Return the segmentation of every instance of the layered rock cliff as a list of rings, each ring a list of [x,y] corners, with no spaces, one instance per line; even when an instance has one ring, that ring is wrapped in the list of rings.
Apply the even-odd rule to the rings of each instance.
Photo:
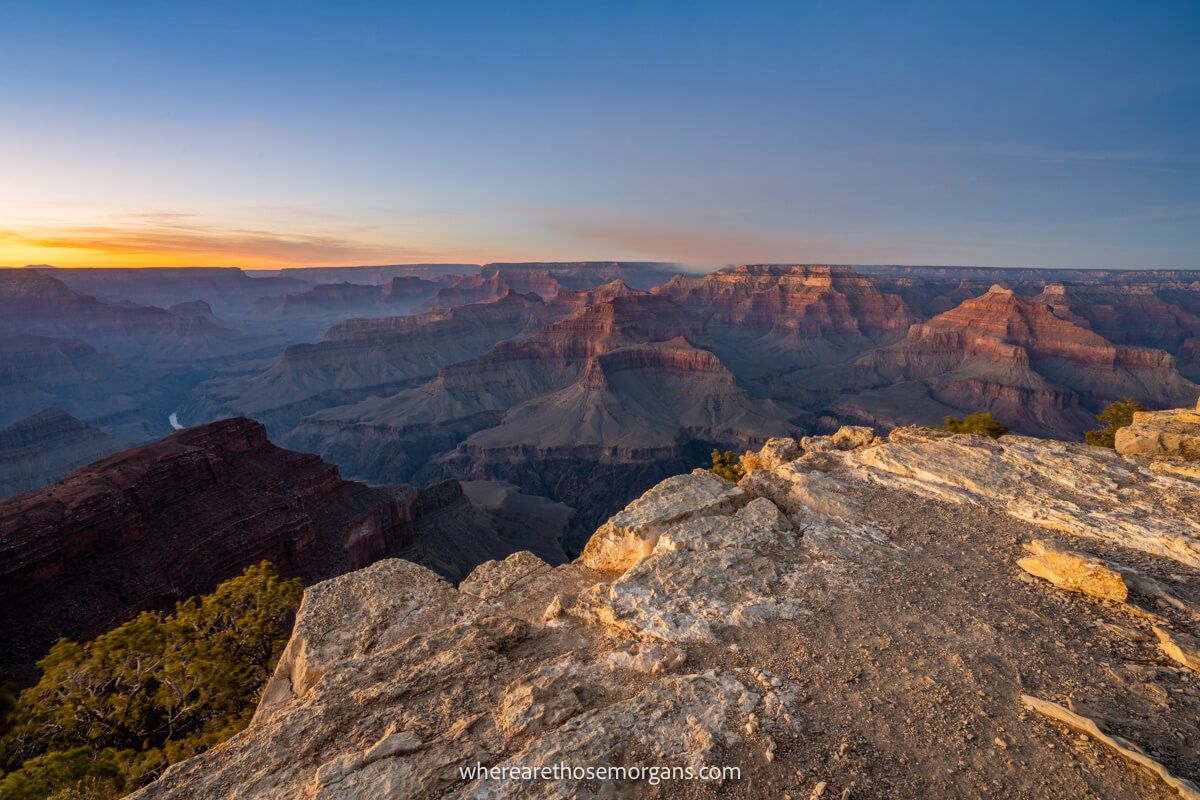
[[[1133,457],[1143,457],[1155,459],[1150,467],[1162,470],[1175,471],[1179,469],[1179,460],[1190,461],[1200,460],[1200,401],[1194,409],[1178,409],[1135,412],[1131,424],[1116,431],[1115,447],[1121,454]]]
[[[838,360],[881,344],[888,344],[902,337],[909,325],[919,320],[899,295],[882,293],[870,279],[846,267],[814,266],[747,265],[698,277],[677,276],[656,290],[703,319],[707,330],[724,361],[771,374]]]
[[[316,451],[347,467],[349,473],[393,480],[429,480],[441,477],[510,480],[529,492],[568,502],[582,511],[576,522],[587,530],[611,511],[667,475],[704,460],[713,444],[752,444],[795,429],[788,422],[797,412],[780,403],[754,396],[705,344],[701,322],[669,298],[614,286],[599,300],[525,338],[502,342],[478,358],[445,367],[434,380],[416,388],[311,415],[284,438],[290,446]]]
[[[597,529],[579,561],[555,568],[524,552],[479,566],[457,589],[420,567],[393,559],[312,587],[306,592],[294,632],[249,728],[223,745],[174,767],[134,797],[149,798],[570,797],[997,797],[1195,798],[1200,795],[1200,686],[1195,639],[1200,623],[1200,472],[1177,452],[1171,469],[1101,448],[1009,435],[998,440],[905,427],[882,439],[859,427],[828,437],[771,440],[738,485],[700,470],[666,479]],[[645,770],[737,767],[739,774],[708,782]]]
[[[533,549],[552,562],[565,559],[558,540],[563,528],[530,532],[471,503],[455,481],[420,490],[408,486],[372,487],[340,479],[337,468],[316,456],[281,449],[270,443],[263,425],[240,417],[181,431],[159,442],[102,459],[45,488],[15,495],[0,503],[0,666],[8,676],[22,678],[58,637],[91,637],[125,620],[138,610],[168,606],[176,600],[211,590],[217,583],[266,558],[283,572],[311,582],[331,577],[387,556],[400,556],[435,567],[443,575],[457,581],[478,562],[522,548]]]
[[[1171,354],[1159,349],[1116,345],[1071,316],[1040,298],[1027,299],[997,284],[986,293],[911,329],[902,342],[866,355],[859,362],[880,384],[891,387],[876,401],[885,406],[888,394],[903,393],[905,380],[923,384],[934,401],[956,409],[992,412],[998,419],[1019,430],[1046,435],[1080,434],[1093,425],[1092,415],[1108,403],[1130,395],[1153,407],[1173,406],[1189,400],[1200,388],[1180,375]]]
[[[437,292],[428,303],[432,308],[442,308],[494,299],[510,291],[536,294],[545,300],[550,300],[565,292],[586,291],[600,285],[614,281],[620,281],[638,289],[648,289],[667,281],[675,271],[667,264],[631,262],[530,262],[526,263],[496,263],[484,265],[477,274],[465,276]]]
[[[1175,353],[1183,342],[1200,333],[1200,317],[1188,312],[1175,303],[1162,299],[1150,284],[1106,285],[1067,283],[1056,283],[1047,286],[1035,300],[1051,306],[1058,315],[1089,328],[1115,344],[1158,348]]]

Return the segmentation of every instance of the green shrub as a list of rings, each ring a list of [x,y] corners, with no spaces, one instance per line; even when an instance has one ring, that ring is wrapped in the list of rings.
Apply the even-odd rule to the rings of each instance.
[[[1121,401],[1112,403],[1097,415],[1097,421],[1105,424],[1105,428],[1089,431],[1085,435],[1085,442],[1092,445],[1111,448],[1115,448],[1115,434],[1118,429],[1129,426],[1132,422],[1134,413],[1144,409],[1139,402],[1131,398],[1126,398]]]
[[[298,581],[281,579],[273,565],[264,562],[219,585],[212,594],[179,603],[171,614],[146,612],[86,644],[60,640],[38,664],[43,674],[37,684],[20,693],[11,729],[4,742],[4,765],[15,770],[3,780],[17,786],[48,786],[47,791],[15,788],[0,799],[46,797],[51,791],[73,790],[71,797],[102,797],[106,782],[132,789],[158,775],[165,767],[200,752],[232,736],[248,724],[261,690],[287,641],[303,589]],[[81,750],[96,765],[81,767]]]
[[[996,439],[1009,432],[1009,428],[995,420],[990,412],[982,412],[968,415],[961,420],[951,416],[945,417],[944,429],[953,433],[960,433],[984,435]]]
[[[731,451],[726,451],[722,454],[718,450],[714,449],[711,454],[712,463],[711,472],[734,483],[740,480],[744,476],[745,471],[738,457]]]
[[[126,794],[115,779],[96,776],[90,776],[82,779],[70,786],[54,792],[45,799],[47,800],[116,800]]]
[[[88,747],[79,747],[68,750],[55,751],[27,760],[21,768],[4,776],[0,781],[0,800],[35,800],[62,795],[69,798],[106,797],[95,793],[101,790],[110,792],[109,797],[117,797],[124,786],[124,778],[115,752],[109,748],[98,753]],[[82,793],[90,786],[96,790],[92,795]]]

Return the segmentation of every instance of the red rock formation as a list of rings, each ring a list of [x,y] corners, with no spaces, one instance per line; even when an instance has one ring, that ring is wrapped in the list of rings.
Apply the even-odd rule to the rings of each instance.
[[[1141,284],[1120,284],[1116,285],[1058,283],[1048,285],[1036,299],[1051,306],[1057,314],[1092,330],[1114,343],[1157,348],[1175,353],[1187,339],[1200,334],[1200,317],[1158,296],[1153,285]]]
[[[746,265],[700,277],[677,276],[655,291],[672,297],[685,308],[702,315],[711,323],[776,330],[792,330],[807,336],[819,337],[859,335],[875,340],[890,334],[901,334],[916,319],[899,296],[882,294],[869,279],[846,267],[810,266]]]
[[[502,263],[485,265],[478,274],[464,277],[450,287],[440,290],[430,302],[431,307],[449,307],[465,303],[478,302],[497,297],[507,291],[536,294],[546,300],[551,300],[563,292],[577,292],[590,290],[603,284],[618,281],[638,289],[647,289],[665,282],[674,271],[666,265],[650,263],[610,262],[533,262],[529,263]]]
[[[918,319],[898,295],[881,293],[870,280],[846,267],[749,265],[697,277],[678,276],[653,291],[670,297],[704,322],[706,335],[723,361],[741,376],[766,388],[782,373],[846,360],[880,344],[888,344],[902,337],[909,325]]]
[[[448,364],[428,383],[387,396],[317,412],[306,418],[283,439],[292,446],[315,451],[346,465],[351,474],[370,474],[392,481],[409,480],[433,454],[454,448],[467,435],[497,423],[503,413],[517,405],[562,388],[577,380],[593,356],[625,346],[655,342],[697,332],[699,325],[668,298],[646,294],[615,292],[611,299],[587,307],[558,322],[551,322],[531,336],[503,341],[481,356]],[[566,312],[571,305],[559,303],[541,313],[552,315]],[[466,306],[450,313],[460,313],[477,306]]]
[[[643,294],[640,290],[634,289],[620,279],[615,279],[607,283],[589,289],[576,291],[561,291],[547,304],[552,308],[568,309],[572,312],[581,310],[592,305],[619,297]]]
[[[959,352],[967,354],[984,353],[1001,362],[1028,364],[1031,359],[1060,358],[1076,362],[1082,366],[1107,368],[1128,367],[1158,368],[1170,366],[1169,354],[1145,348],[1118,347],[1100,335],[1054,313],[1055,308],[1039,299],[1025,300],[1010,290],[996,285],[980,297],[965,301],[958,307],[912,328],[907,340],[917,347],[907,349],[923,349],[932,353]]]
[[[524,271],[514,276],[509,276],[495,270],[486,270],[480,274],[463,278],[452,286],[439,289],[429,302],[430,309],[449,308],[461,305],[484,302],[498,298],[509,292],[524,294],[535,294],[544,299],[553,298],[562,287],[547,270]]]
[[[681,336],[666,341],[620,346],[582,360],[578,377],[567,385],[510,408],[496,424],[474,434],[432,467],[451,475],[507,480],[534,494],[542,494],[561,501],[570,496],[580,511],[576,532],[586,536],[599,521],[664,475],[687,470],[705,462],[712,446],[744,448],[757,445],[772,437],[797,432],[788,422],[796,410],[749,394],[713,352],[695,347]],[[582,537],[570,543],[581,547]]]
[[[565,359],[587,358],[623,345],[661,341],[681,336],[696,338],[702,332],[700,323],[669,297],[635,292],[601,293],[602,300],[586,306],[563,319],[546,325],[534,335],[526,339],[500,343],[488,357],[498,359],[555,357]]]
[[[1054,307],[1038,300],[1028,300],[997,284],[986,293],[911,329],[904,341],[864,357],[861,362],[889,383],[915,379],[928,385],[935,400],[966,411],[990,410],[1002,421],[1022,431],[1057,436],[1077,436],[1092,425],[1091,415],[1103,404],[1128,395],[1154,407],[1179,405],[1200,390],[1176,372],[1174,359],[1163,350],[1115,345],[1099,334],[1055,313]]]
[[[751,395],[712,351],[704,348],[702,324],[667,295],[636,292],[614,286],[610,298],[586,307],[528,337],[502,342],[481,357],[444,367],[434,380],[396,395],[315,413],[285,437],[290,446],[313,449],[346,466],[351,474],[370,474],[389,480],[421,480],[444,476],[511,480],[527,491],[562,500],[573,493],[585,510],[577,524],[586,526],[669,469],[681,469],[701,462],[712,444],[744,445],[793,430],[788,422],[797,410]]]
[[[241,417],[181,431],[159,442],[102,459],[45,488],[16,495],[0,503],[0,669],[21,678],[58,636],[89,637],[127,619],[139,609],[165,607],[176,599],[204,592],[263,558],[308,582],[328,578],[391,554],[422,561],[425,551],[436,554],[436,564],[459,578],[477,562],[460,563],[459,553],[494,559],[511,553],[513,543],[500,540],[498,526],[467,501],[454,481],[419,491],[410,487],[373,488],[340,479],[337,468],[316,456],[280,449],[269,442],[263,425]],[[429,520],[444,514],[431,528]]]

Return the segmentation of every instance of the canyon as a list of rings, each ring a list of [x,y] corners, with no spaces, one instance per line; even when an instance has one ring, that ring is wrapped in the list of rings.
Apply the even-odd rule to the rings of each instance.
[[[411,265],[273,272],[155,270],[140,276],[37,269],[0,271],[0,671],[23,686],[56,638],[88,639],[146,610],[165,610],[264,559],[308,586],[291,639],[246,731],[141,789],[140,797],[605,796],[604,792],[673,796],[1177,796],[1194,790],[1200,597],[1200,410],[1200,273],[748,264],[698,276],[660,263],[585,262],[469,265]],[[488,781],[460,767],[550,767],[566,755],[591,765],[740,765],[742,776],[719,787],[701,782]],[[1143,406],[1109,449],[1079,443],[1105,405],[1130,396]],[[986,410],[1013,432],[995,439],[936,430],[945,418]],[[745,453],[736,484],[705,470],[713,449]]]
[[[1079,440],[1105,405],[1128,396],[1153,409],[1184,403],[1200,388],[1190,380],[1200,321],[1177,296],[1189,273],[1081,272],[1074,282],[1066,271],[959,269],[930,271],[814,265],[746,265],[697,276],[625,264],[618,279],[580,289],[616,274],[616,265],[587,265],[562,274],[563,265],[493,265],[436,292],[420,314],[341,321],[313,345],[294,345],[268,367],[218,376],[197,388],[182,409],[185,423],[244,413],[261,420],[288,446],[320,453],[358,480],[425,482],[447,478],[512,480],[524,490],[576,506],[576,548],[598,522],[657,480],[705,460],[710,449],[746,449],[778,434],[828,432],[842,422],[894,427],[986,410],[1017,432]]]
[[[841,424],[867,424],[886,429],[987,410],[1018,433],[1079,440],[1105,405],[1128,396],[1153,409],[1186,403],[1200,373],[1200,274],[1187,272],[747,264],[698,276],[661,263],[550,262],[327,268],[312,270],[7,270],[0,274],[0,298],[9,297],[0,346],[0,368],[12,389],[0,403],[0,424],[9,425],[54,407],[124,444],[146,443],[169,432],[168,416],[190,426],[240,415],[257,419],[281,445],[321,455],[357,481],[427,485],[446,479],[511,481],[523,491],[576,507],[568,548],[577,552],[595,525],[662,478],[707,461],[709,450],[754,448],[771,436],[828,433]]]

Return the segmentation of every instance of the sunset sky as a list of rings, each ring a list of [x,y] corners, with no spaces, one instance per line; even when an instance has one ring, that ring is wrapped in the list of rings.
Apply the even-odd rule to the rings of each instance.
[[[656,259],[708,265],[753,261],[1200,268],[1200,3],[1171,3],[669,2],[315,3],[293,2],[6,2],[0,15],[0,265],[120,266],[199,265],[268,266],[495,260]]]

